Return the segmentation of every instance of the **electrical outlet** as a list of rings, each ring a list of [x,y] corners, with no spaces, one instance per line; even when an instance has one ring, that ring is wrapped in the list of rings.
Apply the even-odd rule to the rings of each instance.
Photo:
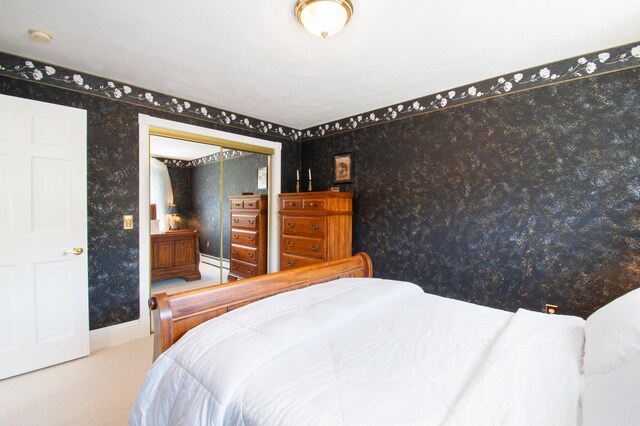
[[[557,305],[547,304],[545,306],[545,312],[548,314],[557,314],[558,312],[558,307]]]
[[[129,230],[133,229],[133,215],[123,215],[123,225],[125,230]]]

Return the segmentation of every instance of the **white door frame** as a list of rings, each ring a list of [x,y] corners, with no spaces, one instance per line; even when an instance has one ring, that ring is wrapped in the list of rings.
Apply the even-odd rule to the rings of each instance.
[[[149,196],[150,192],[149,173],[149,127],[155,127],[189,133],[243,143],[254,146],[273,149],[274,153],[271,157],[268,193],[269,203],[268,211],[269,217],[268,248],[268,272],[278,271],[279,235],[278,207],[277,196],[280,192],[281,184],[281,159],[282,143],[274,142],[212,129],[139,114],[139,243],[139,259],[140,331],[148,333],[150,328],[150,318],[148,304],[150,284],[150,221]]]

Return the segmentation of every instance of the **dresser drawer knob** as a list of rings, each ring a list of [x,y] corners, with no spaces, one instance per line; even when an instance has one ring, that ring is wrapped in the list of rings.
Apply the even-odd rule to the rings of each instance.
[[[247,207],[252,208],[254,207],[254,204],[252,203],[247,203]]]
[[[237,248],[236,250],[235,248],[233,251],[234,254],[237,254],[238,252]]]
[[[248,236],[247,239],[249,241],[254,241],[255,239],[255,237],[253,236]]]
[[[247,255],[248,257],[252,258],[254,257],[254,253],[252,252],[248,252]]]
[[[248,223],[252,225],[255,224],[255,220],[248,220]]]
[[[290,222],[289,222],[285,224],[287,225],[286,226],[289,228],[293,228],[295,224]]]
[[[239,223],[239,218],[238,220],[237,218],[232,221],[235,223]]]
[[[233,264],[232,267],[234,269],[238,269],[238,265],[237,264]]]
[[[293,247],[295,245],[294,243],[290,241],[286,241],[286,245],[289,247]]]
[[[319,225],[317,224],[310,224],[309,227],[314,230],[315,230],[319,229]]]
[[[237,234],[233,234],[233,238],[235,239],[239,239],[239,235]]]
[[[289,206],[294,207],[298,204],[295,202],[287,202],[286,205]]]
[[[295,262],[293,261],[287,260],[286,263],[288,266],[294,266],[295,264]]]
[[[254,269],[253,268],[249,268],[248,271],[249,274],[253,274],[254,273]]]
[[[316,251],[319,249],[319,246],[315,245],[317,246],[311,245],[310,248],[311,250]]]

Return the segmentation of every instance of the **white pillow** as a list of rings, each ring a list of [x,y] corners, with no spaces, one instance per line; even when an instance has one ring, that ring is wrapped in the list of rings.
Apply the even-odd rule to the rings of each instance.
[[[589,383],[583,392],[582,400],[583,426],[597,426],[608,425],[625,426],[638,425],[640,421],[640,357],[636,360],[617,370],[605,376],[599,376]]]
[[[596,375],[606,375],[626,365],[640,357],[640,289],[636,289],[616,299],[598,310],[588,317],[585,324],[585,343],[584,370],[585,378],[589,381]]]

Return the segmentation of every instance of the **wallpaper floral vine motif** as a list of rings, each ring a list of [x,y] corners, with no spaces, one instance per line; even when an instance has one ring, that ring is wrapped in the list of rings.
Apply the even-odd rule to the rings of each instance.
[[[214,154],[188,161],[184,160],[154,157],[166,165],[171,167],[190,168],[208,164],[220,161],[220,153],[214,153]],[[223,161],[252,154],[251,152],[236,150],[224,150],[222,154]]]
[[[640,44],[636,42],[626,45],[568,59],[455,88],[349,117],[303,130],[298,130],[196,103],[102,78],[0,52],[0,74],[43,83],[119,100],[127,101],[135,104],[249,130],[254,132],[288,139],[293,141],[307,140],[420,114],[512,92],[516,92],[540,86],[628,68],[640,66]]]
[[[494,79],[490,79],[419,98],[391,106],[374,110],[339,120],[333,123],[326,123],[303,131],[303,140],[316,138],[372,125],[381,122],[386,122],[426,112],[433,111],[489,97],[528,89],[552,83],[571,80],[587,76],[633,67],[640,66],[640,44],[634,43],[596,53],[589,54],[502,76]]]
[[[127,101],[135,104],[219,123],[273,136],[294,140],[298,140],[302,135],[302,131],[272,123],[188,101],[100,77],[74,71],[69,69],[22,58],[12,55],[0,52],[0,75],[17,77],[25,80],[29,80],[118,100]]]

